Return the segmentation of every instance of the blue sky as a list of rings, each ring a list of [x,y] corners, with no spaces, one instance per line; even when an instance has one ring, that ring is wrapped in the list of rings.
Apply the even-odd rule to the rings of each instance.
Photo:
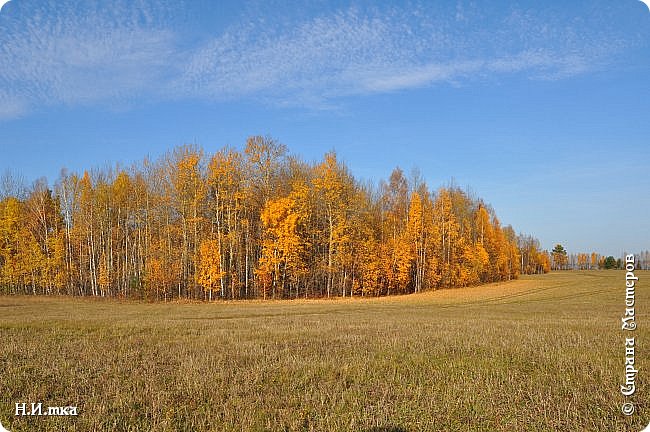
[[[573,252],[593,250],[608,254],[650,249],[650,144],[650,10],[638,0],[553,2],[390,1],[232,2],[208,1],[54,1],[12,0],[0,10],[0,171],[19,170],[29,182],[43,175],[53,184],[62,166],[75,171],[117,162],[128,165],[148,155],[154,158],[180,143],[198,143],[209,153],[227,144],[241,149],[248,135],[269,135],[286,144],[292,152],[312,161],[334,148],[358,178],[377,180],[387,177],[396,165],[408,172],[416,166],[434,189],[452,179],[492,204],[503,223],[538,237],[546,249],[559,242]]]

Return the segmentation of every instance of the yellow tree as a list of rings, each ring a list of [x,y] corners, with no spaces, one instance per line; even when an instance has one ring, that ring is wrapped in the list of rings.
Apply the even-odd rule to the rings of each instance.
[[[411,195],[406,232],[406,236],[411,247],[410,256],[413,264],[411,269],[413,286],[415,292],[436,286],[439,281],[438,265],[435,253],[435,247],[440,237],[438,226],[434,222],[433,203],[425,184],[421,184]]]
[[[205,202],[205,182],[202,169],[203,151],[195,146],[186,145],[175,148],[168,158],[168,174],[171,180],[171,193],[172,203],[177,213],[180,217],[181,239],[181,285],[188,286],[195,281],[196,263],[200,238],[199,237],[203,220],[203,206]],[[191,296],[195,292],[187,290],[186,295]],[[179,288],[179,297],[182,294]]]
[[[473,262],[479,266],[475,269],[478,273],[480,280],[484,282],[494,280],[497,256],[495,235],[493,227],[490,221],[490,216],[485,206],[480,202],[474,217],[475,241],[476,244],[474,254],[477,260]],[[484,257],[484,252],[487,256],[487,261]]]
[[[492,281],[507,280],[510,278],[509,255],[508,257],[509,249],[508,242],[497,218],[493,216],[492,222],[494,229],[494,244],[491,258],[493,262],[494,273]]]
[[[9,293],[14,293],[19,288],[20,280],[19,257],[20,225],[23,218],[21,204],[16,197],[8,197],[0,202],[0,285],[6,288]]]
[[[272,196],[274,192],[277,197],[282,195],[278,183],[279,173],[283,167],[286,160],[286,146],[271,138],[259,136],[248,137],[244,151],[245,159],[245,171],[247,175],[246,214],[242,221],[244,230],[243,235],[245,255],[245,289],[248,293],[248,280],[251,264],[259,260],[263,241],[263,229],[260,217],[267,202]],[[257,282],[262,282],[263,277],[254,269]],[[266,296],[266,291],[261,294]],[[259,285],[264,289],[265,285]]]
[[[439,230],[440,235],[436,252],[436,256],[440,265],[440,283],[444,286],[452,287],[457,285],[456,277],[459,273],[459,265],[460,251],[464,251],[463,246],[463,241],[460,231],[460,226],[453,211],[452,206],[451,194],[449,190],[445,188],[441,188],[435,201],[434,208],[434,220]]]
[[[136,209],[134,185],[131,177],[125,170],[120,170],[110,186],[111,205],[112,209],[110,242],[107,248],[107,263],[110,270],[109,275],[114,279],[114,283],[119,287],[122,295],[126,296],[130,287],[130,281],[137,276],[137,267],[133,264],[137,262],[134,258],[137,253],[136,246],[137,240],[133,234]],[[113,284],[112,280],[109,285]]]
[[[507,265],[508,271],[507,280],[518,278],[521,272],[521,257],[517,242],[517,236],[512,226],[508,225],[502,229],[506,244]]]
[[[424,238],[423,245],[424,249],[422,252],[423,256],[422,260],[423,264],[422,289],[428,289],[437,287],[441,279],[441,273],[439,257],[437,253],[438,246],[441,242],[441,235],[440,226],[436,221],[435,205],[431,195],[425,187],[421,187],[419,195],[422,197],[423,211],[423,226]]]
[[[79,260],[80,256],[75,251],[79,245],[77,239],[73,234],[77,230],[73,230],[73,224],[76,214],[78,214],[79,196],[78,190],[79,182],[79,177],[75,174],[68,174],[67,169],[62,169],[60,176],[55,186],[56,195],[59,202],[59,207],[63,223],[63,255],[65,271],[60,277],[64,278],[63,282],[68,294],[82,293],[82,288],[79,282]],[[77,278],[76,284],[75,277]]]
[[[423,280],[425,272],[425,259],[426,255],[424,215],[422,200],[418,192],[413,192],[411,196],[409,208],[407,228],[407,236],[410,246],[410,256],[415,257],[414,268],[414,290],[417,292],[421,290],[423,284]]]
[[[541,271],[541,273],[548,273],[551,269],[551,260],[549,254],[546,252],[542,252],[538,254],[538,259],[539,267]]]
[[[66,263],[66,256],[65,233],[63,230],[60,230],[49,238],[50,244],[49,248],[51,255],[48,261],[48,269],[47,273],[52,279],[52,284],[55,288],[58,295],[66,288],[69,277]]]
[[[18,264],[23,281],[31,288],[32,294],[37,295],[37,289],[44,286],[46,258],[37,240],[33,235],[30,230],[23,228],[20,232],[19,237],[18,252],[19,264]],[[46,294],[45,289],[41,293]]]
[[[354,191],[350,204],[350,214],[348,222],[349,241],[346,241],[340,255],[344,256],[344,267],[350,271],[350,295],[378,295],[381,289],[382,279],[380,246],[378,240],[381,229],[380,213],[377,204],[372,198],[371,192],[365,186],[358,186]],[[344,287],[344,296],[346,291]]]
[[[385,250],[383,257],[383,267],[387,280],[387,293],[390,294],[391,290],[398,292],[406,292],[411,282],[411,267],[414,256],[414,250],[407,231],[407,224],[409,208],[408,197],[408,185],[401,169],[397,168],[392,171],[387,184],[383,185],[382,205],[383,209],[382,246]]]
[[[333,285],[336,261],[342,261],[338,255],[349,247],[350,238],[348,234],[348,213],[353,184],[352,180],[346,168],[338,162],[335,152],[330,152],[325,155],[323,162],[315,167],[315,177],[313,181],[316,191],[324,208],[326,240],[326,288],[327,296],[330,297]],[[338,270],[346,271],[342,268]]]
[[[98,248],[96,228],[96,204],[94,187],[89,173],[85,171],[78,184],[78,204],[75,209],[73,216],[74,241],[79,245],[76,249],[78,254],[79,270],[79,283],[82,295],[86,294],[87,285],[90,285],[90,292],[93,296],[98,294],[97,283],[97,260]]]
[[[289,282],[289,287],[294,286],[297,292],[299,282],[305,271],[303,256],[307,242],[301,235],[302,226],[307,216],[304,211],[303,203],[307,193],[305,184],[296,184],[288,197],[268,200],[261,215],[263,230],[262,252],[259,260],[257,272],[258,278],[263,291],[264,299],[268,294],[275,298],[279,290],[281,297],[285,295],[287,282]]]
[[[548,272],[550,270],[544,266],[546,254],[541,251],[539,242],[535,237],[524,235],[517,236],[517,242],[520,265],[520,272],[526,274],[536,274]]]
[[[380,295],[382,286],[382,274],[383,276],[381,261],[381,248],[377,240],[370,234],[360,246],[359,250],[360,258],[360,276],[355,288],[360,291],[361,296],[370,295]]]
[[[25,203],[25,213],[24,222],[41,250],[39,255],[44,261],[37,264],[41,274],[38,284],[47,293],[53,292],[57,273],[64,270],[64,262],[57,260],[54,254],[54,248],[59,231],[62,227],[62,221],[57,200],[52,196],[52,192],[48,187],[45,179],[39,179],[34,184]]]
[[[180,284],[181,266],[179,260],[170,254],[168,240],[164,235],[166,231],[162,231],[162,236],[152,241],[148,249],[145,259],[144,273],[143,277],[144,283],[144,292],[146,297],[156,299],[162,298],[166,301]]]
[[[457,285],[464,286],[479,284],[485,268],[486,268],[489,262],[489,256],[483,246],[480,242],[473,244],[466,242],[464,244],[461,264],[459,267],[458,274]]]
[[[543,252],[535,239],[515,235],[511,227],[502,227],[491,208],[454,186],[443,188],[434,196],[416,176],[410,188],[401,170],[396,169],[380,187],[359,185],[333,152],[325,155],[322,161],[314,165],[286,155],[286,148],[270,138],[250,137],[243,154],[226,147],[204,161],[200,147],[180,146],[153,163],[145,159],[142,164],[124,170],[119,167],[69,175],[63,170],[53,194],[42,180],[17,198],[0,191],[0,283],[5,292],[43,293],[64,292],[81,295],[134,296],[161,299],[180,297],[211,299],[217,290],[224,299],[246,296],[257,296],[291,297],[320,291],[320,295],[378,295],[424,290],[442,285],[451,287],[512,278],[523,272],[546,272],[551,264],[562,266],[562,257]],[[595,267],[599,256],[577,255],[579,268]]]
[[[240,245],[243,241],[243,231],[249,226],[244,222],[245,216],[245,210],[244,205],[248,192],[245,186],[242,155],[230,148],[224,148],[216,153],[211,159],[208,168],[207,182],[211,220],[211,230],[216,238],[219,252],[222,262],[221,266],[224,270],[220,282],[221,290],[224,290],[225,285],[229,285],[231,298],[235,298],[239,279],[237,272],[237,263],[244,259]],[[248,287],[248,280],[245,275],[244,280],[246,292]],[[246,274],[249,269],[245,269]]]
[[[222,265],[218,240],[212,239],[201,241],[199,251],[199,262],[197,274],[197,283],[208,293],[208,297],[211,302],[212,299],[212,293],[221,290],[224,273],[222,269]]]
[[[111,283],[109,269],[106,256],[102,255],[99,261],[98,277],[97,280],[100,291],[100,295],[103,297],[106,296],[109,290]]]

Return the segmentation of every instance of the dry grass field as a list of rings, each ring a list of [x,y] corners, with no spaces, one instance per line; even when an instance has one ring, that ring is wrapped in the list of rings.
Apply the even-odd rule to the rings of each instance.
[[[391,298],[216,303],[145,303],[63,298],[0,297],[0,421],[10,431],[456,431],[639,431],[650,422],[648,377],[650,373],[649,272],[638,272],[637,301],[637,390],[632,399],[638,411],[629,418],[621,414],[622,397],[619,388],[624,379],[624,337],[620,324],[624,306],[624,273],[620,271],[557,272],[541,276],[527,276],[513,282]],[[42,402],[44,406],[78,406],[78,417],[23,417],[14,415],[16,402]]]

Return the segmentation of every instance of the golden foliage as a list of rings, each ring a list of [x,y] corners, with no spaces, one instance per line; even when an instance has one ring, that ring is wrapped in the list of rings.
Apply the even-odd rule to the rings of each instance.
[[[8,197],[0,201],[0,288],[6,292],[144,297],[149,299],[192,298],[211,299],[216,292],[220,298],[383,295],[470,285],[516,278],[521,273],[541,273],[550,270],[551,258],[532,237],[517,236],[511,226],[502,227],[492,208],[455,187],[445,187],[432,194],[421,181],[411,185],[399,168],[379,188],[358,183],[333,151],[324,155],[322,162],[310,164],[286,154],[286,147],[270,138],[250,137],[243,153],[227,147],[206,158],[200,146],[180,146],[153,162],[146,160],[138,166],[72,174],[63,173],[52,192],[44,181],[37,181],[26,197]],[[599,263],[597,254],[577,256],[579,268],[593,268]]]

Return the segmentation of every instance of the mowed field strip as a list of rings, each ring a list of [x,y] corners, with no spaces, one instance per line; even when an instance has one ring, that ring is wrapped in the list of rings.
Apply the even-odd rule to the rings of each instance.
[[[625,306],[624,271],[569,271],[523,277],[517,281],[395,297],[312,300],[153,303],[56,297],[0,296],[0,422],[11,431],[377,431],[639,431],[650,422],[648,391],[650,329],[648,307],[650,303],[649,272],[640,272],[636,292],[638,329],[633,333],[620,330]],[[636,339],[637,391],[631,399],[638,409],[632,417],[622,416],[620,386],[624,381],[624,340],[632,334]],[[16,402],[42,402],[44,406],[78,406],[78,417],[15,417]]]

